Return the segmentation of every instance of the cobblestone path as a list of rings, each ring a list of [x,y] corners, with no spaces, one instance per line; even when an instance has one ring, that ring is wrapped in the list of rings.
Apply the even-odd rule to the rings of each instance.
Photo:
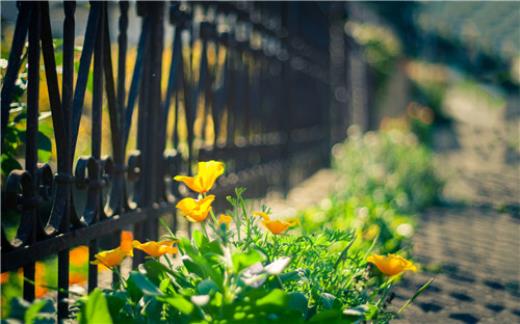
[[[431,287],[403,312],[403,317],[395,323],[520,323],[520,165],[518,157],[518,147],[512,147],[510,143],[520,139],[519,103],[517,98],[510,100],[508,107],[502,111],[483,113],[486,107],[452,107],[454,122],[453,127],[437,131],[435,143],[439,165],[439,170],[447,181],[444,196],[447,201],[445,206],[432,208],[423,214],[419,229],[414,238],[414,252],[417,259],[425,268],[421,273],[407,275],[396,290],[395,305],[400,306],[413,294],[415,290],[431,278],[435,278]],[[463,109],[480,109],[480,113],[472,113]]]
[[[413,294],[415,290],[431,278],[436,278],[429,289],[404,311],[404,319],[395,322],[415,323],[520,323],[520,274],[519,270],[520,220],[510,213],[500,213],[491,208],[479,207],[442,207],[432,209],[423,215],[421,229],[415,234],[414,247],[417,260],[428,268],[419,273],[407,275],[396,290],[395,304],[400,305]]]

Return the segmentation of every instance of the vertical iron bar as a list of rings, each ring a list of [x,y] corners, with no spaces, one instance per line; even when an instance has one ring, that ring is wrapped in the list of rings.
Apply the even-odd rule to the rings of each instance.
[[[102,101],[103,103],[103,67],[104,35],[104,28],[106,3],[92,3],[92,6],[100,6],[100,17],[95,40],[94,60],[93,79],[92,121],[91,146],[91,154],[98,164],[101,156]],[[89,292],[97,287],[97,265],[89,264],[88,290]],[[98,251],[98,240],[96,239],[89,242],[89,260],[95,260],[95,255]],[[101,206],[98,199],[96,206],[96,214],[92,222],[97,222],[99,219]],[[95,179],[100,180],[99,175],[95,175]],[[102,190],[98,185],[94,190]]]
[[[281,125],[282,127],[281,132],[284,136],[284,145],[282,153],[283,167],[282,189],[285,195],[287,195],[290,187],[290,179],[291,139],[291,132],[292,128],[291,115],[291,99],[292,91],[291,66],[290,62],[291,58],[290,47],[289,49],[291,32],[292,31],[291,10],[292,3],[286,2],[282,4],[281,18],[282,25],[286,32],[285,37],[282,38],[283,45],[288,52],[289,56],[282,64],[282,77],[284,90],[281,95],[282,102],[280,103],[282,109],[279,110],[279,117],[282,121]]]
[[[88,79],[92,56],[95,44],[94,43],[99,30],[99,21],[101,18],[101,8],[94,2],[92,2],[88,17],[84,43],[81,55],[73,101],[72,122],[71,126],[72,128],[72,141],[71,145],[72,155],[74,153],[78,138],[79,126],[83,108],[86,87]]]
[[[71,117],[73,97],[74,71],[74,48],[75,26],[74,14],[76,5],[75,1],[69,1],[64,3],[64,7],[65,17],[63,27],[63,64],[62,95],[62,109],[64,122],[62,126],[65,134],[65,146],[63,158],[65,161],[65,174],[70,175],[72,168],[73,152],[71,152]],[[59,252],[58,257],[58,322],[60,322],[68,317],[68,306],[69,264],[69,248]],[[65,233],[69,231],[70,223],[71,198],[67,197],[67,201],[63,216],[61,232]],[[68,190],[67,195],[72,194]]]
[[[19,2],[17,5],[19,11],[16,22],[11,49],[9,55],[7,71],[4,77],[0,96],[1,104],[1,123],[2,145],[3,147],[3,141],[6,127],[8,123],[9,117],[10,104],[12,99],[13,89],[21,66],[22,52],[24,47],[27,34],[32,15],[32,5],[27,3]]]
[[[119,193],[124,201],[122,206],[126,207],[127,202],[126,187],[123,170],[126,151],[125,126],[124,112],[126,92],[125,90],[126,70],[127,35],[128,23],[128,11],[129,5],[128,1],[122,1],[119,3],[120,11],[119,25],[118,46],[117,89],[117,115],[119,127],[119,134],[113,134],[111,135],[120,137],[120,141],[122,146],[118,155],[120,155],[116,160],[115,151],[114,154],[114,161],[116,165],[117,172],[116,176],[121,177],[123,185],[117,189],[124,192]],[[118,289],[120,285],[119,271],[113,271],[112,282],[112,286],[114,289]],[[121,231],[116,232],[118,243],[121,235]],[[119,213],[121,213],[125,210],[120,210]]]
[[[161,89],[162,71],[162,60],[164,36],[164,2],[153,2],[152,20],[154,21],[152,37],[151,59],[150,94],[149,100],[150,118],[149,122],[150,130],[155,130],[149,133],[147,145],[152,149],[149,160],[151,175],[149,205],[160,202],[164,196],[164,143],[165,145],[164,136],[161,131],[166,127],[166,120],[162,118],[161,111],[162,93]],[[157,218],[153,217],[147,221],[148,233],[148,239],[153,240],[157,240],[159,223]]]
[[[40,58],[40,4],[36,2],[31,4],[33,6],[29,28],[28,76],[27,99],[27,116],[26,137],[25,168],[31,176],[31,185],[29,190],[30,198],[35,199],[37,181],[36,177],[37,165],[37,145],[38,123],[39,99],[39,80]],[[35,294],[35,287],[33,283],[35,280],[35,262],[24,265],[24,284],[23,291],[24,299],[28,301],[34,300]],[[32,227],[28,242],[30,244],[35,241],[36,227],[38,214],[35,208],[31,208],[30,213]],[[30,206],[24,206],[25,209]]]

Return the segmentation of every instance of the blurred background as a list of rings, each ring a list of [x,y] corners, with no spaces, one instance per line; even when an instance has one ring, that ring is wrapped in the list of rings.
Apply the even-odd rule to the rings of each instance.
[[[309,35],[314,47],[331,51],[331,77],[350,81],[347,86],[342,84],[333,90],[335,101],[331,104],[340,106],[338,119],[345,124],[357,124],[364,130],[377,128],[398,121],[393,118],[406,118],[408,124],[425,142],[433,144],[432,125],[445,127],[453,120],[482,126],[485,136],[478,136],[481,141],[492,141],[496,134],[496,146],[502,146],[501,152],[485,154],[486,158],[514,161],[518,159],[519,150],[517,93],[520,80],[520,31],[518,27],[519,12],[517,3],[435,3],[403,2],[377,3],[356,1],[343,3],[309,3],[308,12],[302,12],[300,17],[289,17],[301,35]],[[2,36],[2,59],[7,59],[17,14],[16,1],[6,1],[1,4]],[[128,34],[129,50],[127,64],[130,71],[135,58],[141,23],[134,6],[130,6],[129,18],[133,23],[129,25]],[[85,31],[89,5],[79,2],[76,11],[76,38],[78,59]],[[50,6],[53,37],[61,39],[62,3],[51,1]],[[321,30],[304,30],[320,26],[327,29],[327,18],[343,22],[329,28],[342,28],[346,41],[335,42]],[[109,3],[109,20],[110,30],[117,30],[118,7],[116,3]],[[50,111],[47,91],[41,91],[40,108],[41,112]],[[195,127],[200,139],[208,132],[207,142],[213,141],[211,131],[204,129],[199,121]],[[89,115],[92,80],[90,79],[87,91],[84,114]],[[444,145],[460,145],[452,134],[442,134]],[[103,136],[103,154],[111,151],[108,131]],[[280,4],[273,3],[268,9],[275,17],[281,17]],[[165,19],[165,39],[172,39],[174,29]],[[88,140],[79,144],[78,154],[86,153],[90,145]],[[488,135],[485,130],[498,122],[502,127]],[[53,134],[43,121],[42,129],[52,140]],[[88,122],[81,123],[81,132],[89,135]],[[334,62],[334,51],[341,51],[341,62]],[[166,62],[171,55],[171,50],[167,47],[163,56]],[[283,23],[279,18],[269,22],[276,27]],[[112,43],[117,41],[117,32],[111,32]],[[342,127],[336,135],[339,139],[345,134]],[[181,123],[181,139],[187,137]],[[306,24],[304,19],[313,17],[312,23]],[[55,150],[53,146],[51,160],[55,159]],[[40,87],[45,90],[45,76]],[[167,73],[167,65],[163,63],[163,71]],[[198,121],[204,119],[199,111]],[[485,142],[482,149],[491,147]],[[205,15],[200,10],[194,15]],[[108,126],[108,117],[102,120]],[[1,66],[5,71],[5,60]]]
[[[481,291],[512,291],[512,305],[520,295],[518,266],[520,190],[520,6],[515,2],[312,2],[301,4],[299,13],[282,19],[282,6],[278,2],[262,3],[262,13],[270,13],[274,19],[262,22],[276,32],[283,25],[292,27],[287,31],[304,37],[308,43],[291,42],[292,48],[306,53],[313,65],[306,66],[302,61],[291,60],[291,68],[327,80],[331,91],[325,95],[302,77],[295,77],[276,92],[277,82],[270,85],[274,94],[292,88],[296,108],[291,116],[293,137],[298,137],[298,129],[309,129],[311,138],[327,138],[330,145],[352,137],[354,141],[365,132],[369,134],[360,144],[364,148],[347,152],[359,155],[356,166],[365,163],[363,157],[373,153],[374,131],[401,130],[415,136],[399,138],[403,142],[419,143],[433,153],[413,160],[425,164],[432,162],[445,183],[439,199],[425,199],[425,206],[434,202],[450,207],[430,213],[421,233],[424,243],[418,243],[419,255],[425,263],[455,260],[475,240],[485,241],[484,255],[498,255],[500,260],[480,272],[492,272],[499,268],[506,284],[490,281],[474,294],[486,295]],[[293,194],[273,196],[273,208],[283,214],[290,214],[313,203],[319,203],[329,193],[337,189],[333,185],[337,178],[335,174],[320,172],[309,182],[302,182],[309,174],[296,170],[290,181],[297,186]],[[56,165],[56,150],[45,77],[42,72],[40,86],[39,161]],[[202,100],[196,111],[194,134],[197,149],[229,138],[229,113],[220,120],[222,133],[217,133],[209,111],[204,109]],[[18,10],[15,2],[1,1],[1,74],[5,75]],[[91,109],[93,81],[89,78],[79,135],[83,140],[78,143],[75,156],[89,155],[91,144]],[[132,71],[136,58],[142,19],[131,5],[129,13],[127,70]],[[169,118],[167,134],[173,133],[173,120],[178,118],[177,142],[168,140],[166,146],[187,155],[189,143],[185,109]],[[88,2],[78,2],[76,10],[76,64],[80,58],[89,8]],[[58,2],[50,2],[50,16],[56,50],[62,45],[63,5]],[[452,234],[471,233],[461,250],[450,254],[436,245],[446,244],[450,239],[433,235],[444,230]],[[13,159],[2,160],[2,183],[7,174],[23,162],[23,144],[21,139],[13,148]],[[262,114],[255,117],[269,121],[277,112],[272,103],[275,95],[264,98]],[[77,282],[84,280],[87,251],[82,248],[75,252],[78,268]],[[118,3],[109,3],[108,16],[109,30],[118,30]],[[285,54],[278,43],[267,40],[262,43],[266,52],[283,60]],[[102,155],[112,153],[111,133],[105,130],[102,134]],[[451,264],[446,274],[463,277],[458,269],[479,259],[468,257],[464,264]],[[410,190],[425,190],[430,198],[429,186],[438,186],[424,178],[422,182],[409,184]],[[127,149],[135,148],[137,135],[137,118],[133,118]],[[15,236],[17,221],[3,217],[2,223],[11,238]],[[209,65],[221,65],[222,55],[212,47],[208,52]],[[175,30],[166,18],[163,38],[170,44]],[[21,284],[3,287],[2,296],[18,295],[21,288]],[[193,19],[206,19],[215,13],[203,12],[194,2]],[[429,302],[414,311],[435,314],[435,302]],[[193,47],[194,62],[201,55],[200,44],[183,39]],[[103,129],[110,130],[108,107],[103,106]],[[239,7],[255,18],[255,6],[238,2]],[[24,112],[25,106],[23,93],[11,111]],[[47,282],[56,282],[56,274],[37,269]],[[28,83],[23,70],[17,85],[22,94]],[[313,128],[321,118],[330,119],[329,129]],[[173,54],[170,45],[163,50],[163,62],[169,62]],[[117,32],[111,32],[113,59],[116,55]],[[56,51],[58,76],[61,85],[61,51]],[[20,129],[25,128],[25,118],[13,119]],[[493,243],[501,234],[509,240],[501,245]],[[493,315],[493,302],[481,306]],[[462,322],[472,322],[476,318],[459,316]],[[162,64],[163,75],[168,75],[169,64]],[[405,150],[398,158],[404,160],[410,157]],[[161,82],[164,93],[168,79],[163,77]],[[323,154],[327,160],[329,150],[312,155]],[[355,160],[347,154],[343,161]],[[481,275],[470,271],[471,278]],[[237,136],[231,142],[241,144]],[[129,89],[131,77],[125,80]],[[517,318],[520,313],[516,304]]]

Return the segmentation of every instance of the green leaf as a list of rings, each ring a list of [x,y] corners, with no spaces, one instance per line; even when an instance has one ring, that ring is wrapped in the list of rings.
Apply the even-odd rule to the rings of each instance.
[[[164,265],[157,261],[153,260],[148,260],[143,265],[146,270],[147,276],[154,284],[158,286],[160,284],[166,273],[170,271],[171,270]]]
[[[239,272],[244,269],[258,262],[259,262],[263,261],[264,257],[261,253],[256,250],[252,249],[247,253],[236,253],[232,255],[232,259],[233,267],[235,272]]]
[[[190,257],[193,258],[199,255],[199,253],[197,249],[193,246],[188,238],[182,237],[179,242],[179,246],[182,252],[185,252],[182,254],[186,254]]]
[[[337,299],[334,295],[327,293],[322,293],[320,296],[320,301],[321,303],[325,309],[329,309],[333,308],[334,304],[334,303]]]
[[[38,300],[33,303],[26,311],[24,317],[25,323],[51,324],[55,322],[54,318],[54,314],[55,310],[52,300],[48,299],[41,299],[43,300]]]
[[[325,310],[320,312],[311,318],[309,322],[312,323],[324,323],[328,322],[333,323],[351,323],[354,321],[344,319],[342,314],[340,310],[332,309],[328,310]]]
[[[38,157],[39,161],[45,163],[49,161],[52,156],[52,144],[50,138],[53,134],[53,130],[49,125],[40,124],[39,127],[37,142],[38,152]]]
[[[148,319],[150,323],[160,323],[161,321],[161,315],[163,307],[163,303],[158,301],[157,299],[149,297],[146,301],[146,304],[143,311],[144,316]]]
[[[295,270],[297,271],[294,271],[283,273],[278,276],[283,283],[284,283],[296,280],[301,280],[304,275],[303,271],[299,270]]]
[[[178,296],[172,297],[163,298],[160,300],[162,300],[175,308],[182,313],[186,315],[188,315],[193,312],[194,306],[190,301],[188,301],[181,296],[177,295]]]
[[[192,239],[198,249],[201,249],[202,245],[203,246],[210,242],[209,241],[206,236],[202,234],[199,230],[194,230],[192,234]]]
[[[102,291],[97,287],[88,297],[87,301],[83,306],[79,315],[79,324],[89,324],[103,323],[110,324],[112,323],[112,319],[109,312],[106,299]]]
[[[162,293],[157,286],[152,283],[146,276],[136,271],[132,271],[127,281],[127,285],[134,285],[138,289],[139,289],[142,295],[151,296],[158,296],[162,295]]]
[[[184,265],[189,272],[197,275],[202,278],[206,277],[206,274],[201,266],[193,261],[188,259],[184,259],[183,262]]]
[[[41,162],[45,163],[49,161],[52,155],[52,144],[50,138],[44,132],[48,133],[48,127],[43,127],[42,124],[39,128],[37,137],[38,159]],[[26,142],[26,133],[21,131],[20,135],[20,139],[24,142]]]
[[[23,133],[23,131],[21,131],[14,127],[10,126],[6,128],[4,140],[5,147],[2,150],[2,154],[13,155],[15,155],[17,150],[21,144],[22,142],[21,137],[21,133]]]
[[[327,249],[330,253],[338,253],[344,250],[349,244],[349,242],[347,241],[341,240],[343,241],[337,241],[330,245]]]
[[[222,293],[218,292],[217,292],[214,296],[210,302],[211,305],[218,308],[222,306],[223,302],[223,297]]]
[[[421,294],[431,285],[434,280],[434,278],[432,278],[429,280],[417,290],[411,298],[407,300],[403,306],[399,309],[398,313],[400,313],[409,305]]]
[[[306,313],[308,310],[308,301],[306,297],[303,293],[299,292],[292,292],[287,295],[288,299],[288,308],[296,311],[302,314],[302,315]]]
[[[171,280],[170,278],[166,278],[162,280],[159,285],[159,288],[161,291],[166,293],[171,284]]]
[[[360,317],[365,315],[369,310],[369,305],[358,305],[360,306],[356,306],[356,307],[343,310],[343,314],[347,316],[354,317]]]
[[[201,295],[209,295],[214,293],[218,291],[219,290],[218,286],[213,280],[209,279],[205,279],[200,282],[197,286],[197,293]]]
[[[23,169],[19,162],[11,156],[5,155],[7,154],[2,154],[1,157],[1,167],[2,173],[6,176],[12,171],[16,169]]]
[[[265,296],[257,300],[256,303],[257,306],[279,306],[281,307],[287,304],[287,296],[285,292],[279,289],[274,289]]]
[[[112,317],[116,323],[120,315],[121,311],[127,302],[127,296],[124,292],[120,291],[111,291],[105,295],[106,301],[107,299],[107,304],[111,318]]]
[[[205,255],[206,254],[210,254],[223,255],[223,251],[220,243],[219,240],[213,240],[215,241],[207,242],[199,247],[201,253]]]
[[[23,321],[25,317],[25,313],[30,306],[30,303],[26,301],[22,298],[15,298],[11,300],[10,307],[11,311],[10,312],[10,317],[14,319],[19,319],[17,320]]]

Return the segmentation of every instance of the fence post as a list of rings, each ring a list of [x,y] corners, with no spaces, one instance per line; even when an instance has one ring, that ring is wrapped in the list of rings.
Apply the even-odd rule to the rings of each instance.
[[[40,49],[40,23],[41,19],[39,3],[33,3],[31,18],[29,25],[28,36],[29,43],[28,58],[28,76],[27,99],[27,115],[25,167],[29,174],[31,180],[27,192],[27,202],[23,204],[24,212],[23,218],[29,218],[25,221],[29,224],[25,235],[29,236],[23,240],[30,244],[34,242],[36,238],[36,230],[38,214],[36,209],[37,205],[28,203],[37,198],[36,193],[37,149],[38,120],[39,102],[39,89]],[[23,267],[24,278],[23,289],[24,300],[33,301],[35,296],[35,287],[33,283],[35,280],[35,263],[31,262]]]
[[[161,119],[161,78],[163,43],[163,20],[164,14],[163,10],[164,2],[139,2],[137,6],[139,15],[143,17],[143,24],[150,23],[149,35],[144,36],[149,38],[144,49],[144,54],[139,96],[137,147],[141,155],[140,176],[135,188],[137,192],[136,201],[138,207],[143,208],[151,207],[159,200],[158,181],[162,181],[159,164],[163,159],[163,152],[159,149],[160,123],[167,121]],[[158,220],[154,217],[149,217],[149,219],[140,224],[136,225],[135,233],[138,240],[155,240],[158,235]],[[138,253],[134,258],[134,265],[143,261],[143,253]]]
[[[281,4],[282,8],[281,13],[282,30],[281,35],[282,46],[287,52],[286,60],[282,62],[282,69],[281,100],[279,113],[280,115],[282,130],[281,130],[284,135],[284,146],[282,152],[282,159],[283,163],[282,172],[282,190],[285,196],[287,196],[290,187],[291,175],[290,169],[291,147],[291,133],[292,129],[291,114],[291,97],[292,93],[291,84],[291,66],[290,62],[291,58],[290,44],[291,28],[291,2],[285,2]]]
[[[342,112],[346,109],[346,99],[345,68],[345,47],[343,26],[344,10],[344,4],[332,2],[329,8],[329,37],[330,41],[329,46],[330,59],[329,63],[329,82],[330,92],[329,97],[330,99],[326,125],[330,128],[327,132],[327,142],[326,163],[330,166],[330,150],[333,144],[342,136],[338,133],[345,131],[341,127],[341,118],[344,117]]]

